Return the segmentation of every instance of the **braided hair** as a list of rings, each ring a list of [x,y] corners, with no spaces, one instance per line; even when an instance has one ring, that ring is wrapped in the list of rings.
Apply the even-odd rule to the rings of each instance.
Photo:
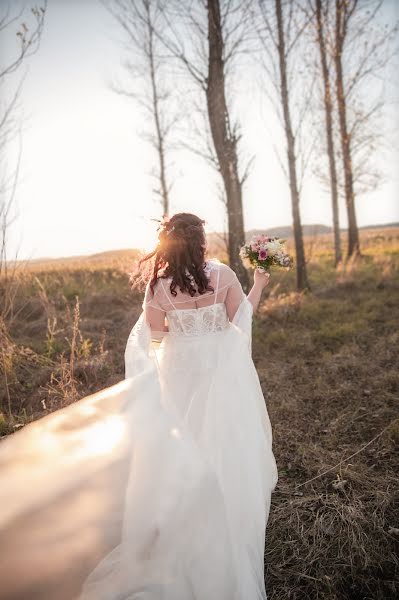
[[[152,260],[152,271],[150,277],[150,286],[152,293],[158,278],[166,278],[171,277],[170,290],[173,296],[177,295],[176,287],[192,296],[197,293],[202,294],[208,291],[213,291],[205,272],[205,261],[206,239],[203,225],[205,221],[190,213],[177,213],[168,220],[164,220],[158,231],[158,243],[155,250],[143,257],[139,262],[139,269],[144,262]],[[162,274],[158,273],[162,270]]]

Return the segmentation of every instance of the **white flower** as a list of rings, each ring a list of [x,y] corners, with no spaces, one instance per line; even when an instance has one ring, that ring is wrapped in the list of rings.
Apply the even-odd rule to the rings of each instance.
[[[245,259],[247,256],[247,250],[245,246],[243,246],[240,250],[239,254],[241,258],[241,259]]]
[[[280,252],[281,250],[281,246],[278,241],[271,241],[266,243],[266,248],[270,256],[274,256]]]

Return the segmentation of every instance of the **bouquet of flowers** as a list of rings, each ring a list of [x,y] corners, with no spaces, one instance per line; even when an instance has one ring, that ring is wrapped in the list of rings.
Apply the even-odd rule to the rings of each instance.
[[[285,240],[275,237],[269,237],[263,234],[259,235],[255,235],[248,244],[244,245],[240,251],[240,256],[243,260],[245,259],[249,260],[250,264],[260,271],[269,272],[272,265],[289,268],[293,265],[293,258],[287,254],[284,249]]]

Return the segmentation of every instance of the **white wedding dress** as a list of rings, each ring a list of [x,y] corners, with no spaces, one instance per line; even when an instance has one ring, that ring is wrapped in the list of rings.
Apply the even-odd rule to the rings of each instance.
[[[42,600],[77,598],[83,600],[265,600],[264,545],[271,493],[277,483],[277,470],[272,448],[272,433],[265,402],[251,354],[252,307],[232,270],[216,260],[209,260],[206,267],[214,291],[192,297],[179,291],[173,298],[167,279],[158,279],[153,295],[147,285],[142,314],[132,329],[125,348],[125,380],[29,425],[0,444],[0,498],[2,534],[0,544],[3,559],[0,569],[0,598]],[[168,331],[151,331],[151,316],[157,313],[166,317]]]

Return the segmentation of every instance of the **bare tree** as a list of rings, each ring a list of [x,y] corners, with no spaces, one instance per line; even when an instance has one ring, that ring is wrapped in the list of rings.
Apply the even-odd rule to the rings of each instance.
[[[315,0],[315,10],[317,33],[317,39],[320,55],[321,72],[323,80],[324,96],[325,129],[326,135],[328,160],[329,164],[329,175],[332,207],[334,240],[335,262],[336,267],[341,262],[342,258],[341,242],[339,218],[338,191],[338,183],[336,161],[334,142],[334,128],[333,113],[334,107],[331,88],[330,73],[328,61],[328,52],[326,45],[324,23],[327,18],[329,3],[322,0]]]
[[[196,3],[184,3],[171,1],[165,4],[164,15],[168,26],[162,31],[157,31],[165,49],[195,85],[197,99],[194,103],[196,114],[206,115],[206,125],[201,130],[206,149],[199,145],[193,150],[216,168],[222,179],[226,206],[228,230],[228,251],[230,265],[236,272],[244,289],[248,289],[248,274],[239,256],[239,251],[245,240],[242,200],[242,191],[244,182],[248,173],[248,164],[241,170],[238,148],[240,136],[238,119],[232,116],[232,103],[229,91],[228,76],[233,69],[232,65],[245,43],[245,31],[249,16],[249,2],[236,0],[206,0]],[[202,98],[198,99],[198,89]],[[193,149],[193,142],[188,145]]]
[[[104,4],[122,28],[127,38],[126,50],[129,56],[123,63],[134,85],[130,89],[113,86],[115,91],[133,98],[141,105],[150,123],[150,130],[143,133],[143,137],[150,143],[156,153],[157,159],[157,167],[152,171],[156,182],[155,193],[160,196],[162,207],[163,215],[169,214],[169,200],[171,185],[168,170],[168,154],[170,150],[170,136],[177,119],[177,113],[172,107],[171,96],[171,86],[164,71],[164,59],[162,55],[160,41],[155,32],[162,31],[163,22],[162,0],[104,0]]]
[[[335,90],[339,129],[339,144],[338,151],[342,166],[343,191],[345,198],[348,222],[348,257],[360,254],[360,246],[355,207],[355,197],[377,187],[383,175],[380,169],[376,168],[375,151],[383,146],[383,128],[381,122],[385,104],[384,70],[396,52],[393,43],[398,30],[398,23],[382,25],[380,19],[384,0],[336,0],[334,13],[330,20],[329,50],[335,67]],[[328,28],[328,15],[326,11],[326,24]]]
[[[239,251],[245,240],[242,200],[242,183],[238,172],[237,135],[231,125],[229,112],[226,100],[224,65],[224,46],[222,24],[219,0],[208,0],[207,6],[208,16],[208,34],[209,46],[208,75],[206,93],[208,111],[211,133],[226,193],[228,222],[228,245],[230,264],[240,277],[242,284],[247,287],[247,275],[239,256]]]
[[[8,253],[8,236],[9,230],[16,217],[14,204],[20,168],[21,154],[21,129],[17,112],[22,86],[26,73],[18,78],[18,74],[29,59],[39,48],[48,0],[44,0],[42,7],[32,7],[29,15],[25,16],[25,8],[13,14],[9,4],[2,4],[1,9],[3,11],[0,17],[0,36],[9,36],[14,27],[17,44],[15,55],[6,63],[0,64],[0,213],[0,276],[2,280],[1,307],[1,315],[4,320],[12,317],[13,305],[13,296],[16,287],[12,285],[15,278],[17,253],[12,264],[9,260]],[[8,166],[11,147],[18,140],[19,147],[15,167],[10,171]]]
[[[340,3],[323,0],[308,0],[307,4],[298,0],[298,4],[312,21],[319,53],[320,65],[315,67],[323,88],[322,117],[327,143],[327,154],[329,169],[319,168],[315,160],[315,172],[331,192],[333,210],[336,263],[339,259],[338,244],[338,208],[335,202],[336,195],[344,197],[348,216],[348,256],[355,255],[360,252],[355,209],[355,197],[376,189],[384,177],[384,169],[376,158],[376,151],[387,149],[383,120],[386,110],[386,75],[384,71],[395,54],[394,42],[398,29],[397,23],[383,24],[382,13],[383,0],[352,0]],[[313,104],[316,115],[319,107],[316,98]]]
[[[300,193],[301,183],[313,147],[304,148],[301,143],[302,134],[301,129],[304,125],[305,115],[309,105],[308,98],[313,86],[313,81],[308,87],[307,93],[303,92],[301,105],[296,105],[296,126],[293,125],[291,105],[294,92],[295,79],[294,56],[298,54],[298,44],[309,21],[298,11],[294,1],[273,0],[273,5],[267,0],[259,0],[260,14],[261,18],[258,27],[258,33],[263,46],[267,59],[264,64],[269,77],[269,81],[275,89],[277,98],[277,105],[269,92],[269,96],[279,115],[281,109],[281,118],[285,133],[287,170],[282,162],[282,166],[288,177],[290,189],[296,259],[297,286],[299,290],[310,289],[307,273],[300,209]],[[301,176],[297,174],[301,165]],[[304,84],[301,89],[306,90]]]
[[[345,195],[348,223],[348,258],[353,255],[360,254],[360,245],[355,206],[355,202],[350,137],[348,127],[346,101],[342,60],[345,40],[347,33],[349,21],[356,9],[357,0],[353,0],[349,2],[345,0],[336,0],[335,5],[335,47],[334,56],[336,84],[336,96],[339,121],[341,148],[342,153],[345,187]]]
[[[291,120],[288,83],[287,74],[287,53],[284,28],[284,20],[283,9],[281,0],[275,0],[275,7],[277,23],[278,48],[280,75],[281,94],[287,142],[287,154],[289,170],[293,223],[296,254],[297,286],[299,290],[309,288],[306,266],[299,205],[300,201],[296,167],[295,146],[295,140]]]

